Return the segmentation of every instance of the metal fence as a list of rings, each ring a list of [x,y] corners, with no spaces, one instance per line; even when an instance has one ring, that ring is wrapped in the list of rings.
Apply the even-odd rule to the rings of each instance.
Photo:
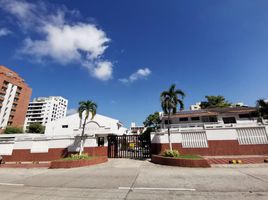
[[[110,135],[112,136],[108,136],[108,157],[111,158],[128,158],[139,159],[150,158],[151,156],[151,144],[150,137],[146,137],[139,135],[126,135],[120,136]]]

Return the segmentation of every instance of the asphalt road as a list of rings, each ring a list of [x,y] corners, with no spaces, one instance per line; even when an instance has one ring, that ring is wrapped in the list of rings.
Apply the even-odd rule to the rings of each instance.
[[[268,165],[255,165],[239,167],[226,167],[222,166],[214,168],[199,169],[171,167],[167,166],[156,165],[146,161],[141,161],[125,159],[112,159],[107,163],[94,166],[80,168],[68,169],[12,169],[0,168],[0,200],[12,200],[16,199],[23,200],[52,200],[73,199],[77,200],[88,199],[144,199],[148,200],[153,199],[166,199],[170,200],[177,199],[240,199],[246,200],[251,199],[268,199]]]

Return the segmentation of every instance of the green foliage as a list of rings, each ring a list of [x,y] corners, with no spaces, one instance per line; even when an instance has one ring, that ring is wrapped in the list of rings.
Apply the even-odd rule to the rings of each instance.
[[[93,158],[91,157],[86,153],[82,153],[81,155],[77,154],[71,154],[70,157],[67,157],[62,160],[85,160]]]
[[[146,129],[140,136],[140,140],[150,140],[150,136],[151,132],[154,132],[156,130],[153,128],[150,127],[146,128]]]
[[[179,157],[179,152],[176,150],[165,150],[164,152],[164,156],[167,157],[172,157],[176,158]]]
[[[155,112],[155,113],[149,115],[143,123],[145,127],[150,128],[148,127],[155,129],[156,129],[161,122],[160,115],[159,117],[159,112]]]
[[[201,105],[200,105],[202,109],[214,108],[218,108],[229,107],[231,106],[231,103],[227,102],[229,101],[226,101],[225,97],[218,95],[220,96],[206,96],[204,97],[208,100],[206,101],[201,102]]]
[[[3,133],[8,134],[12,134],[23,133],[23,128],[19,127],[6,127],[5,132]]]
[[[257,102],[257,105],[256,105],[259,115],[265,119],[268,119],[268,102],[263,99],[259,99]]]
[[[170,90],[164,91],[162,92],[160,96],[161,100],[161,106],[165,114],[169,114],[169,116],[172,112],[174,115],[177,111],[177,106],[179,103],[180,109],[180,110],[184,109],[184,104],[182,99],[185,97],[185,93],[181,90],[177,89],[176,91],[176,85],[174,84],[172,84],[169,89]],[[178,97],[181,96],[181,98]]]
[[[28,133],[39,133],[43,134],[45,132],[45,128],[42,124],[38,123],[31,123],[28,128]]]
[[[83,101],[79,102],[79,106],[78,111],[80,119],[82,119],[82,116],[85,111],[85,120],[87,120],[89,116],[89,112],[90,113],[92,114],[91,119],[92,120],[96,114],[97,110],[97,104],[95,102],[88,100],[87,101]]]
[[[86,122],[88,118],[90,113],[91,113],[91,121],[94,118],[97,112],[97,104],[95,102],[88,100],[87,101],[83,101],[79,102],[79,106],[78,111],[80,119],[82,120],[83,114],[85,111],[85,116],[83,124],[82,135],[81,133],[82,139],[84,135]],[[84,142],[81,142],[80,150],[79,155],[82,155],[83,147]]]

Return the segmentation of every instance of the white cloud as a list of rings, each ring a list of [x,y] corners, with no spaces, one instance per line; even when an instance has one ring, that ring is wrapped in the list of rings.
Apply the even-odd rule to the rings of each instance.
[[[138,69],[135,73],[131,74],[128,78],[119,79],[119,81],[121,81],[123,83],[127,83],[136,81],[140,79],[144,79],[150,75],[152,73],[150,69],[149,68],[145,68],[143,69]]]
[[[103,80],[107,80],[111,78],[112,76],[113,68],[112,68],[113,66],[111,62],[107,61],[102,61],[97,64],[97,67],[94,68],[92,74],[93,72],[93,75],[99,79]]]
[[[68,116],[74,114],[78,112],[77,109],[73,108],[67,110],[67,114],[66,115]]]
[[[104,61],[102,57],[105,51],[108,47],[109,39],[104,31],[99,28],[94,24],[86,22],[82,22],[77,20],[75,21],[78,11],[73,11],[63,7],[54,7],[49,4],[45,4],[43,1],[36,4],[27,2],[22,0],[0,0],[0,2],[3,6],[2,8],[11,15],[15,17],[20,25],[24,28],[27,36],[24,41],[23,45],[24,45],[20,52],[23,54],[28,55],[39,61],[47,59],[51,59],[62,64],[78,63],[87,68],[92,76],[100,80],[108,80],[112,78],[113,66],[110,61]],[[38,39],[33,39],[29,34],[34,31],[38,35]],[[70,17],[71,20],[66,19]]]
[[[98,58],[99,56],[103,54],[107,46],[106,44],[109,40],[106,35],[102,30],[98,29],[92,24],[85,24],[81,23],[73,26],[69,25],[65,25],[61,27],[53,25],[48,25],[44,27],[43,31],[46,36],[46,38],[42,40],[33,40],[28,37],[25,41],[25,45],[22,51],[23,53],[37,56],[38,57],[50,57],[59,62],[64,63],[68,63],[74,61],[83,61],[83,59],[93,60]],[[87,54],[87,57],[83,56],[83,53]]]
[[[12,33],[9,29],[5,28],[0,28],[0,37],[8,35]]]

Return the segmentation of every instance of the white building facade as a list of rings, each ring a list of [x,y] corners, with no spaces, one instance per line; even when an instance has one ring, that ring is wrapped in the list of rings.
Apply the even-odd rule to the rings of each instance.
[[[55,160],[66,156],[70,153],[79,152],[81,141],[84,143],[84,152],[85,152],[92,156],[107,156],[108,150],[108,141],[107,139],[108,135],[122,135],[127,133],[127,128],[124,128],[122,124],[119,120],[97,114],[95,116],[91,121],[91,115],[86,122],[85,131],[85,138],[81,140],[82,126],[84,121],[79,118],[79,114],[77,113],[72,115],[53,121],[47,123],[46,126],[45,134],[18,134],[0,135],[0,153],[6,162],[13,161],[46,161]]]
[[[25,127],[24,125],[25,131],[31,123],[39,123],[45,126],[48,123],[65,117],[67,112],[68,100],[60,96],[51,96],[49,97],[41,97],[33,99],[33,101],[29,103],[28,109],[25,122]]]
[[[257,155],[268,154],[268,119],[260,119],[256,114],[256,109],[248,107],[232,107],[228,108],[220,108],[203,110],[187,111],[183,111],[176,114],[171,117],[170,122],[171,139],[174,149],[178,149],[181,154],[192,154],[213,156],[214,155]],[[161,152],[168,148],[168,138],[167,129],[168,123],[167,118],[165,115],[162,120],[161,129],[151,135],[152,143],[152,151],[155,155]]]

